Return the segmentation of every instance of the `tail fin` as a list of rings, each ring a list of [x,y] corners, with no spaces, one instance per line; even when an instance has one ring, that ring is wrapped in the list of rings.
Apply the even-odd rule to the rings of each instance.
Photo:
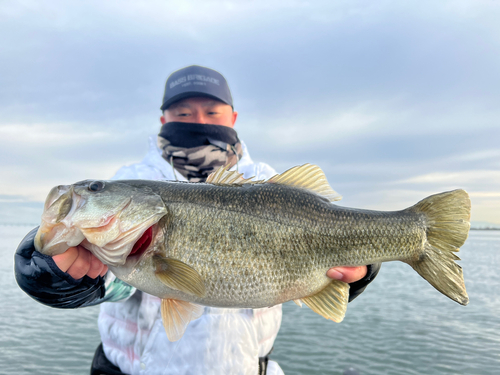
[[[458,251],[468,237],[471,204],[468,194],[463,190],[455,190],[449,192],[433,195],[421,201],[409,209],[426,215],[427,233],[427,239],[424,245],[424,252],[417,257],[407,261],[420,275],[439,291],[453,300],[463,305],[467,305],[469,301],[463,278],[462,268],[453,261],[461,259],[453,253]]]

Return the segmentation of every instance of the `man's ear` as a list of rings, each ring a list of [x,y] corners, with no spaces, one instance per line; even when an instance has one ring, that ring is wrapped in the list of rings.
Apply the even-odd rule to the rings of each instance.
[[[232,124],[233,129],[238,116],[238,112],[234,111],[232,115],[233,115]]]
[[[160,121],[163,126],[166,122],[165,116],[162,115],[160,118]]]

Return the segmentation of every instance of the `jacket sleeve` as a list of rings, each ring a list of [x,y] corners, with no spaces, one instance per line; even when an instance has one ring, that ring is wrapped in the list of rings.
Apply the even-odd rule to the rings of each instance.
[[[357,296],[359,296],[374,279],[378,273],[381,267],[381,263],[374,263],[376,264],[367,265],[367,273],[364,278],[356,282],[350,284],[349,297],[349,302],[353,301]]]
[[[86,276],[77,280],[59,269],[51,257],[40,253],[34,248],[34,238],[38,228],[35,228],[27,234],[16,250],[14,263],[16,280],[21,289],[38,302],[56,308],[75,308],[93,305],[106,301],[114,301],[129,297],[135,289],[122,282],[105,282],[105,278],[99,276],[95,280]]]

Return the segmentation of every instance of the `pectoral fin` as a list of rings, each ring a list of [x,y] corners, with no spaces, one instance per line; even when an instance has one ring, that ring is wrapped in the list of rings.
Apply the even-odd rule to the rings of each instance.
[[[204,282],[200,274],[195,269],[179,260],[158,256],[154,256],[153,260],[156,267],[156,275],[160,281],[170,288],[178,290],[188,294],[200,297],[204,297],[206,293]]]
[[[161,312],[163,324],[168,338],[171,342],[179,340],[183,335],[189,323],[198,318],[203,314],[204,308],[205,307],[184,301],[172,299],[162,299],[161,306]]]
[[[315,295],[301,298],[302,302],[306,304],[313,311],[327,319],[330,319],[338,323],[342,321],[344,317],[349,297],[349,284],[336,280],[332,280],[325,288]]]

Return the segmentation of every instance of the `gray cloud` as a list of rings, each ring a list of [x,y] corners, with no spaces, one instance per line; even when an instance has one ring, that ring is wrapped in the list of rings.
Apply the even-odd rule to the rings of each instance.
[[[52,185],[90,178],[106,178],[121,166],[141,159],[146,149],[147,136],[159,130],[159,108],[165,79],[171,71],[190,64],[208,65],[220,71],[228,78],[240,116],[236,127],[256,160],[266,161],[281,171],[299,163],[314,162],[322,167],[347,204],[381,209],[411,204],[425,194],[457,185],[472,189],[482,216],[494,217],[488,213],[500,209],[494,193],[500,190],[496,177],[500,170],[499,157],[500,42],[499,9],[492,1],[377,1],[286,1],[166,1],[132,2],[125,1],[43,2],[25,1],[4,1],[0,5],[0,32],[3,36],[0,69],[0,172],[4,177],[0,183],[0,194],[21,194],[40,201]],[[415,183],[419,176],[433,176],[457,173],[454,181]],[[486,180],[472,172],[485,171]]]

